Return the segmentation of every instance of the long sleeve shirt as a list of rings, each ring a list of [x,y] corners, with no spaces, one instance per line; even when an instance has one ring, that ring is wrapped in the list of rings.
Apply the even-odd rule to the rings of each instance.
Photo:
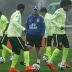
[[[65,29],[61,30],[60,28],[62,27],[60,26],[65,27],[66,17],[66,13],[63,8],[58,8],[60,9],[57,9],[51,18],[50,18],[52,23],[54,26],[54,34],[65,34]]]
[[[48,38],[46,37],[51,36],[53,36],[53,30],[54,32],[53,27],[53,25],[50,20],[50,17],[51,19],[52,15],[48,13],[46,13],[44,17],[45,26],[46,28],[45,27],[45,32],[44,37]]]
[[[26,30],[24,29],[26,28],[22,26],[21,18],[21,14],[20,11],[17,10],[17,11],[12,14],[10,19],[10,23],[7,31],[7,36],[10,37],[21,37],[22,31]]]
[[[9,22],[6,16],[4,15],[2,15],[1,18],[1,20],[2,32],[6,29],[7,25]],[[4,33],[7,34],[7,32]]]
[[[1,18],[0,20],[0,36],[3,36],[2,28],[1,23]]]

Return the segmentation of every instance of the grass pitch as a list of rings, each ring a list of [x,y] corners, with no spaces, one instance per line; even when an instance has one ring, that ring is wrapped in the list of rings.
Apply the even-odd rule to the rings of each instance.
[[[69,50],[68,59],[67,57],[67,62],[70,66],[71,64],[71,68],[67,68],[64,70],[59,70],[58,67],[58,63],[61,62],[62,56],[62,51],[61,51],[54,61],[54,65],[56,70],[54,71],[50,70],[49,67],[47,67],[45,62],[42,61],[42,57],[45,52],[45,49],[42,49],[41,52],[42,52],[41,61],[41,67],[39,72],[72,72],[72,61],[71,63],[72,57],[72,49]],[[10,55],[11,54],[7,53],[6,60],[6,64],[0,64],[0,72],[9,72],[9,67],[10,69],[11,62],[9,62],[9,59]],[[20,70],[20,72],[25,72],[25,66],[20,65],[20,61],[23,61],[23,52],[22,50],[18,61],[18,62],[16,66],[16,69]],[[30,57],[30,65],[32,65],[36,63],[36,57],[37,59],[36,55],[36,51],[34,50],[32,50]],[[1,56],[1,52],[0,54]],[[32,72],[31,70],[30,72]]]

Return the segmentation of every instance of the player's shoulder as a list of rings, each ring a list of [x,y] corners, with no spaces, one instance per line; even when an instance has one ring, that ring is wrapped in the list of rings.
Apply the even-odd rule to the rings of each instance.
[[[13,17],[19,18],[21,15],[21,13],[17,10],[10,16]]]
[[[8,18],[4,15],[2,15],[1,18],[2,20]]]
[[[63,10],[63,8],[60,8],[55,11],[57,12],[62,12]]]
[[[44,20],[43,16],[40,14],[38,14],[38,18]]]
[[[6,18],[6,16],[4,15],[2,15],[1,18]]]
[[[33,17],[32,16],[32,14],[27,17],[29,18]]]
[[[28,16],[27,20],[33,19],[32,18],[32,14]]]
[[[44,17],[40,14],[38,14],[38,17],[42,18]]]
[[[49,18],[53,15],[52,14],[48,13],[46,13],[44,18]]]
[[[48,13],[46,13],[44,17],[44,21],[45,20],[51,19],[49,18],[52,17],[52,14]]]

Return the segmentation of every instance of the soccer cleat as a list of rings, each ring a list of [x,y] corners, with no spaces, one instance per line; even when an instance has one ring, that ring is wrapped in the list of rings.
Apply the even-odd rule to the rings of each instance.
[[[10,68],[9,72],[19,72],[21,71],[14,69],[16,68]]]
[[[70,64],[69,66],[67,63],[66,61],[65,64],[66,68],[70,68]]]
[[[27,66],[25,69],[25,71],[32,71],[37,69],[30,66]]]
[[[56,70],[55,69],[53,64],[48,64],[47,62],[47,66],[52,70]]]
[[[21,61],[20,64],[26,66],[26,62],[25,64],[24,61]]]

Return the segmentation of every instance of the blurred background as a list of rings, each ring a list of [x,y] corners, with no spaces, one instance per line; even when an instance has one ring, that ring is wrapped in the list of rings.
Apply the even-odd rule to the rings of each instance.
[[[41,7],[46,7],[48,10],[48,6],[51,2],[55,2],[60,1],[62,0],[53,0],[55,1],[51,0],[0,0],[0,10],[2,10],[3,14],[4,14],[8,17],[8,21],[9,20],[12,13],[16,10],[16,6],[21,3],[25,4],[25,10],[22,16],[23,18],[23,23],[24,25],[26,21],[28,16],[32,13],[32,9],[33,5],[38,5],[39,9],[43,8]]]
[[[32,12],[32,7],[33,5],[37,5],[39,8],[40,10],[42,7],[46,7],[49,13],[53,14],[55,10],[59,8],[59,6],[60,8],[59,3],[61,0],[0,0],[0,9],[3,13],[3,14],[7,16],[8,20],[10,20],[10,17],[12,13],[16,10],[17,5],[21,3],[25,4],[25,10],[22,16],[22,23],[24,27],[26,22],[26,21],[28,17]],[[72,8],[69,8],[71,9],[67,12],[67,17],[66,22],[67,30],[66,28],[67,35],[71,46],[72,44]],[[24,32],[22,35],[23,36],[25,36]],[[71,5],[71,7],[72,7],[72,6]]]

